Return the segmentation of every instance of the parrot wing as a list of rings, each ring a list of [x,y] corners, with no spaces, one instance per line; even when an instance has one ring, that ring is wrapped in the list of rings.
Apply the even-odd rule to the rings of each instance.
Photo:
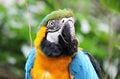
[[[27,61],[25,67],[25,72],[26,70],[25,75],[25,79],[31,79],[30,72],[32,68],[34,63],[35,57],[36,52],[35,49],[32,49],[28,56]]]
[[[83,50],[79,50],[77,54],[73,57],[72,61],[69,66],[70,73],[74,76],[74,79],[102,79],[97,76],[100,76],[96,74],[99,72],[95,70],[99,69],[99,66],[95,64],[97,64],[98,63],[94,62],[93,58],[91,61],[91,56],[84,51]]]
[[[89,58],[92,63],[93,67],[95,68],[96,72],[98,75],[99,79],[104,79],[102,78],[101,69],[99,63],[98,63],[96,59],[95,61],[95,58],[87,52],[85,51]]]

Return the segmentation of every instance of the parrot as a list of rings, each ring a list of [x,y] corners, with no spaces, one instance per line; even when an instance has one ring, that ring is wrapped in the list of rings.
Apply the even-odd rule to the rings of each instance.
[[[60,9],[52,12],[45,16],[41,22],[39,26],[38,33],[37,31],[36,37],[34,41],[34,46],[35,46],[30,52],[27,58],[27,60],[25,66],[25,79],[102,79],[102,77],[100,65],[95,58],[82,48],[81,49],[78,45],[79,43],[76,35],[75,34],[75,21],[73,11],[69,9]]]

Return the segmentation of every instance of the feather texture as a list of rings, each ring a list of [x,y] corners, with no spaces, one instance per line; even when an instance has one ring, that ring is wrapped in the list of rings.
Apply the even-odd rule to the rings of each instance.
[[[70,64],[69,63],[69,68],[70,72],[74,77],[74,79],[101,79],[100,77],[98,78],[98,76],[96,72],[96,67],[100,68],[98,67],[100,66],[94,66],[91,61],[88,55],[89,54],[84,51],[79,50],[78,52],[73,58]],[[35,56],[36,53],[34,52],[36,52],[34,48],[30,53],[27,60],[25,68],[26,74],[25,75],[25,79],[31,79],[31,74],[30,76],[31,69],[32,69],[34,64]]]
[[[25,73],[26,71],[25,75],[25,79],[31,79],[31,77],[30,72],[33,66],[35,58],[35,53],[36,53],[35,49],[32,49],[28,56],[27,61],[25,67]]]
[[[103,79],[101,72],[101,69],[99,63],[95,60],[93,56],[92,56],[87,52],[85,51],[89,58],[90,58],[90,62],[91,61],[93,66],[96,71],[96,72],[98,75],[99,79]]]
[[[71,73],[74,77],[74,79],[99,79],[97,74],[88,56],[84,51],[79,50],[77,54],[75,54],[77,55],[73,57],[72,61],[69,66],[69,69]]]
[[[40,26],[46,26],[47,22],[50,20],[55,19],[59,19],[63,18],[67,17],[65,18],[69,17],[73,17],[73,12],[71,10],[63,9],[65,10],[60,10],[54,11],[49,14],[44,18],[40,24]]]

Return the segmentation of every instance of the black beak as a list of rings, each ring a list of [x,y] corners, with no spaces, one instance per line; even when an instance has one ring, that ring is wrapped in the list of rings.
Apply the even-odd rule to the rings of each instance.
[[[71,56],[75,53],[77,52],[78,42],[76,38],[75,37],[74,23],[71,21],[67,21],[64,26],[63,26],[61,35],[59,35],[59,43],[63,48],[64,51],[63,51],[65,55],[70,56]]]
[[[65,26],[70,28],[70,34],[73,39],[75,35],[75,32],[74,25],[73,21],[70,20],[66,22]]]
[[[68,21],[67,21],[63,27],[61,37],[62,35],[62,39],[63,39],[65,43],[69,43],[75,38],[75,34],[74,23],[70,20]]]

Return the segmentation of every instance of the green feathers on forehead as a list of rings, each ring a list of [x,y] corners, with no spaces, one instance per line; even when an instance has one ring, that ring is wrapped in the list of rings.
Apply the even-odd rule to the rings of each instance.
[[[64,18],[67,17],[65,18],[69,17],[73,17],[73,14],[71,10],[68,10],[64,9],[66,10],[60,10],[54,11],[49,14],[44,18],[40,24],[40,26],[46,26],[46,25],[49,20],[58,19]]]

